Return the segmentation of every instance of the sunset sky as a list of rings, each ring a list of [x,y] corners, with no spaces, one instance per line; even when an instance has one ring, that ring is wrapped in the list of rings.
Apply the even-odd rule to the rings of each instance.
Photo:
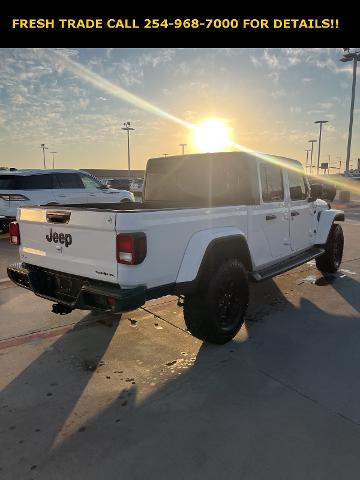
[[[123,122],[130,121],[135,129],[131,136],[133,168],[144,168],[149,157],[181,153],[179,143],[188,143],[187,153],[199,151],[192,139],[193,132],[185,124],[197,124],[209,118],[219,119],[225,123],[234,142],[256,150],[306,160],[307,139],[318,137],[318,126],[313,124],[315,120],[329,120],[323,131],[322,161],[327,161],[330,153],[333,165],[337,165],[340,155],[344,165],[346,146],[351,88],[351,64],[340,63],[341,49],[60,49],[54,50],[0,49],[0,166],[13,166],[19,168],[42,168],[41,142],[58,152],[56,159],[58,168],[127,168],[126,134],[121,129]],[[352,160],[360,156],[360,124],[359,91],[354,118]]]

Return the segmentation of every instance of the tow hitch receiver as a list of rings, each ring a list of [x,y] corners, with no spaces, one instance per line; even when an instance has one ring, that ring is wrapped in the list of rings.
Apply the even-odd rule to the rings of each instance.
[[[66,305],[57,303],[52,305],[52,312],[56,314],[63,315],[65,315],[71,313],[73,309]]]

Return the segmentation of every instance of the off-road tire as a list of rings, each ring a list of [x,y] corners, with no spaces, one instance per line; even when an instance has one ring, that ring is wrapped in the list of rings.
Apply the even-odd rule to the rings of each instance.
[[[335,273],[339,268],[341,263],[343,252],[344,243],[344,239],[342,227],[338,224],[333,224],[329,233],[328,239],[325,248],[325,252],[320,256],[316,258],[316,265],[318,269],[324,274],[331,273]]]
[[[216,271],[212,273],[208,282],[204,283],[196,294],[185,296],[184,305],[184,317],[187,328],[193,335],[201,340],[217,344],[223,344],[231,340],[238,332],[243,324],[249,300],[249,290],[247,273],[242,263],[237,259],[228,259],[221,264]]]

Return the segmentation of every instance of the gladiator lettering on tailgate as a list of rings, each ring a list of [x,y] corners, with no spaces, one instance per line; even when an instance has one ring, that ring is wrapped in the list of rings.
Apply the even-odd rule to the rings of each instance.
[[[59,233],[54,231],[54,233],[51,228],[50,232],[47,236],[46,234],[46,239],[50,244],[53,240],[54,243],[59,243],[65,245],[65,247],[69,247],[72,243],[72,235],[70,234]]]

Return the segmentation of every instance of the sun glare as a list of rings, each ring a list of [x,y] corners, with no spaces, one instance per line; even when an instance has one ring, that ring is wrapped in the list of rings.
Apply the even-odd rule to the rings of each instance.
[[[209,119],[194,128],[194,143],[197,148],[202,152],[211,152],[222,151],[228,147],[231,143],[230,136],[228,128],[223,121],[215,119]]]

